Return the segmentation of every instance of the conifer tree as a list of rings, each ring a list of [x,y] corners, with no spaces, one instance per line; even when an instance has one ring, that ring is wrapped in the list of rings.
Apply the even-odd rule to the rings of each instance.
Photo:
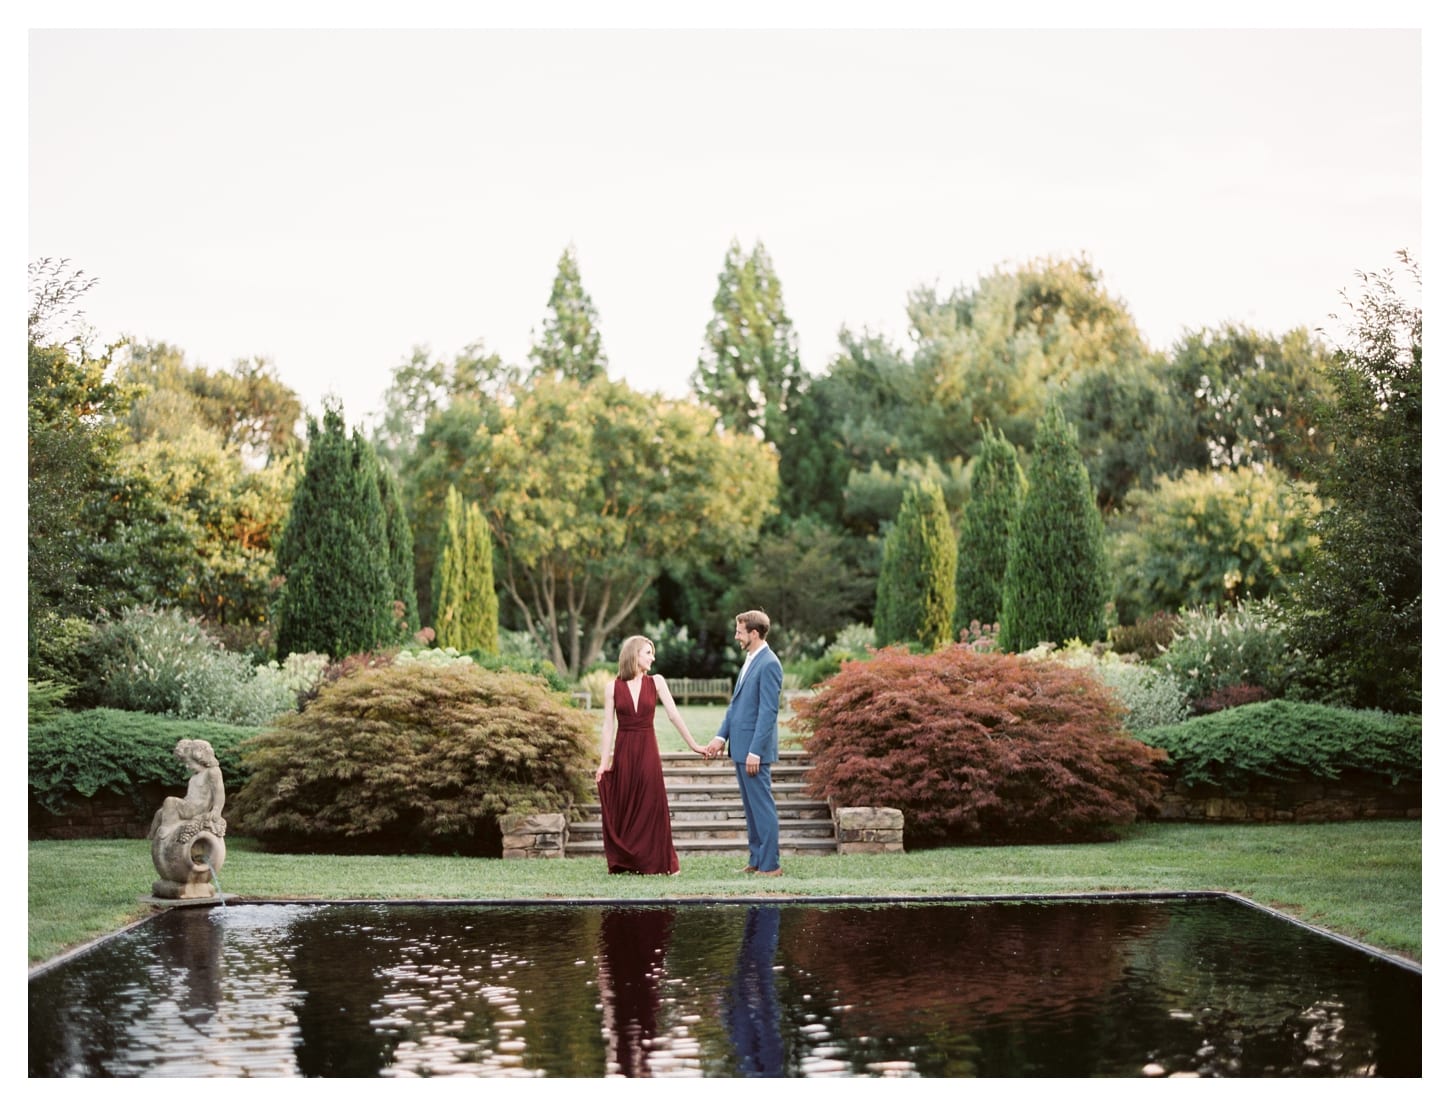
[[[955,630],[957,634],[974,619],[987,624],[998,622],[1011,536],[1026,489],[1026,478],[1017,459],[1016,450],[1002,432],[988,426],[970,476],[969,496],[963,510],[957,562]]]
[[[469,503],[466,508],[456,487],[449,486],[438,545],[439,559],[434,579],[435,630],[439,647],[451,647],[463,652],[477,650],[496,654],[499,646],[498,620],[499,606],[494,583],[491,538],[481,510],[476,503]]]
[[[377,465],[374,453],[358,431],[348,438],[341,408],[328,405],[320,429],[315,419],[309,419],[307,457],[277,552],[277,568],[284,581],[278,602],[278,654],[320,652],[336,658],[390,644],[396,640],[396,621],[393,615],[394,586],[389,571],[387,523],[379,487]]]
[[[874,627],[878,647],[898,643],[918,643],[931,651],[952,640],[955,606],[956,544],[940,487],[934,483],[916,484],[907,491],[895,522],[885,540],[881,571],[878,583]]]
[[[583,286],[574,249],[571,244],[561,255],[552,288],[542,334],[536,341],[529,354],[533,379],[569,380],[584,384],[607,377],[608,360],[603,350],[596,308]]]
[[[1076,431],[1056,403],[1051,403],[1037,423],[1027,489],[1011,540],[1003,588],[999,643],[1008,652],[1026,651],[1047,640],[1060,645],[1075,638],[1091,644],[1105,635],[1105,608],[1109,595],[1104,529],[1087,470],[1080,456]]]
[[[720,275],[711,318],[692,382],[697,396],[718,413],[721,426],[742,433],[753,433],[778,446],[788,437],[805,380],[799,360],[797,333],[785,309],[781,283],[762,244],[758,242],[746,257],[738,241],[732,241]]]
[[[397,617],[399,638],[404,640],[420,628],[420,622],[414,572],[413,539],[397,478],[390,467],[383,463],[374,455],[374,462],[378,469],[380,495],[385,512],[389,563],[389,574],[394,602],[402,604]]]

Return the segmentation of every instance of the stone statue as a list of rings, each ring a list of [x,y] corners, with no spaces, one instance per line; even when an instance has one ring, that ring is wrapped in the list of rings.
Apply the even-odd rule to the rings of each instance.
[[[153,895],[158,898],[179,899],[215,898],[219,894],[213,882],[224,861],[226,824],[221,814],[225,799],[225,792],[217,758],[206,740],[182,739],[175,747],[175,754],[192,772],[185,797],[168,796],[154,816],[148,836],[151,841],[153,864],[162,878],[153,883]]]

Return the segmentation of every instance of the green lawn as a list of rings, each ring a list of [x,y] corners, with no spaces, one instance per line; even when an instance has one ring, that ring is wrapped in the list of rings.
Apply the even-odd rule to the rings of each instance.
[[[786,876],[767,885],[736,873],[739,857],[685,858],[680,877],[609,877],[600,860],[513,861],[448,857],[309,856],[266,853],[246,838],[230,838],[221,878],[223,892],[245,898],[328,899],[401,899],[405,898],[530,899],[575,898],[681,899],[727,896],[918,896],[972,894],[1040,895],[1121,890],[1230,890],[1314,924],[1416,960],[1421,957],[1421,826],[1419,822],[1356,822],[1292,826],[1216,826],[1153,824],[1131,827],[1120,841],[1094,845],[923,849],[904,854],[786,858]],[[138,902],[155,878],[147,842],[137,839],[29,843],[29,961],[32,965],[145,916],[150,908]]]

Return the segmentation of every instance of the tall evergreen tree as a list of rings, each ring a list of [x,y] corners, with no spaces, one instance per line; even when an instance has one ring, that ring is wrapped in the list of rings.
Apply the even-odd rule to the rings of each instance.
[[[475,649],[496,654],[499,646],[499,603],[494,584],[492,541],[481,510],[475,502],[465,505],[456,487],[449,486],[438,544],[439,558],[434,580],[435,628],[438,646],[467,651]]]
[[[940,487],[933,483],[918,484],[907,491],[895,522],[884,543],[881,572],[878,582],[874,627],[877,644],[918,643],[931,651],[952,640],[955,608],[956,544]]]
[[[1016,449],[1001,432],[988,426],[971,472],[969,497],[963,509],[957,563],[955,629],[958,633],[974,619],[986,624],[999,621],[1004,580],[1012,534],[1026,490],[1026,479],[1017,458]]]
[[[1003,586],[999,641],[1006,651],[1021,652],[1047,640],[1060,644],[1076,638],[1088,643],[1101,640],[1105,633],[1105,607],[1109,597],[1104,528],[1088,473],[1080,455],[1076,431],[1055,402],[1049,404],[1037,424],[1027,489],[1011,540]]]
[[[320,429],[315,419],[308,421],[308,446],[303,475],[297,487],[277,554],[277,568],[284,581],[278,602],[278,653],[322,652],[336,658],[394,643],[397,625],[393,613],[394,586],[389,569],[387,526],[374,453],[358,431],[348,438],[341,408],[327,405]]]
[[[762,244],[758,242],[746,257],[738,241],[732,241],[724,262],[713,304],[714,314],[706,329],[705,341],[692,382],[697,396],[718,413],[721,426],[739,433],[755,433],[779,448],[790,434],[795,410],[804,385],[795,329],[785,309],[781,283]]]
[[[405,639],[421,627],[414,575],[415,571],[412,532],[407,516],[398,479],[390,467],[377,458],[370,445],[369,449],[378,472],[380,497],[384,508],[386,523],[389,572],[394,602],[401,605],[396,618],[400,638]]]
[[[596,308],[583,286],[574,249],[571,244],[561,255],[552,288],[542,334],[532,347],[529,357],[533,379],[569,380],[585,384],[607,377],[608,361],[603,349]]]

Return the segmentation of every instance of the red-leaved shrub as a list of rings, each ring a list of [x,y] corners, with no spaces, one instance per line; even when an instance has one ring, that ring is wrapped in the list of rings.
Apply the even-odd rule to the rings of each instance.
[[[1108,838],[1110,826],[1126,824],[1154,809],[1163,783],[1156,765],[1165,755],[1132,738],[1122,726],[1123,710],[1109,691],[1088,670],[1012,654],[980,653],[960,643],[923,656],[889,648],[864,661],[845,661],[839,673],[798,704],[794,724],[814,762],[806,787],[813,796],[844,806],[885,806],[902,810],[908,837],[985,841],[1068,841]]]

